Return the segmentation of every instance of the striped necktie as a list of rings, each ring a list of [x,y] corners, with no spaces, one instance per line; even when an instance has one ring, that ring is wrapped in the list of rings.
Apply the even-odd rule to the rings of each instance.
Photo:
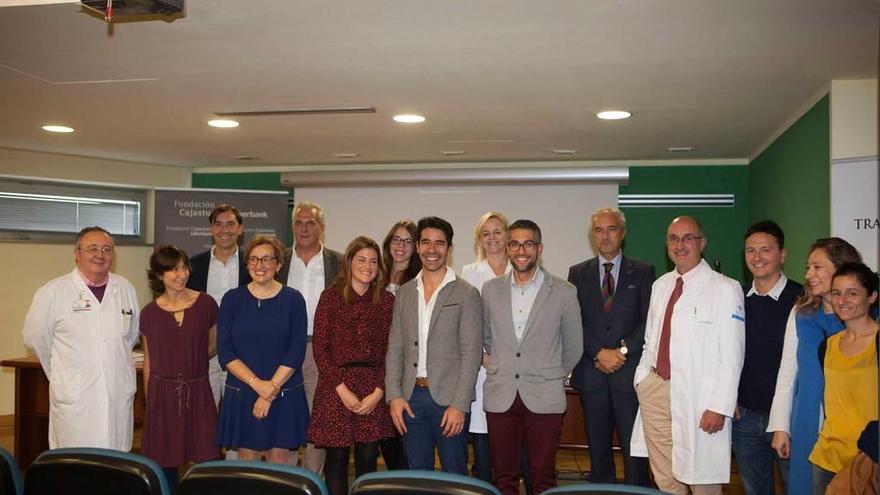
[[[604,278],[602,286],[603,307],[606,312],[610,311],[613,304],[614,288],[614,279],[612,273],[613,265],[610,261],[605,263],[603,263],[604,271]]]

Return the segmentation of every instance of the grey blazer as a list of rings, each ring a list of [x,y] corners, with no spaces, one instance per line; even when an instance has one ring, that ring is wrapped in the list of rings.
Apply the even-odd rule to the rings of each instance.
[[[325,289],[331,286],[335,280],[339,271],[342,255],[338,252],[323,246],[323,259],[325,283]],[[287,248],[284,254],[283,265],[276,279],[285,286],[289,276],[290,264],[294,250],[293,248]]]
[[[484,345],[489,355],[483,399],[484,409],[488,412],[500,413],[509,410],[518,392],[526,407],[535,414],[565,413],[566,408],[564,381],[580,359],[583,349],[581,317],[576,288],[571,284],[544,271],[544,279],[529,314],[521,344],[517,343],[512,317],[511,284],[513,272],[486,282],[482,288],[484,323]]]
[[[482,358],[482,306],[479,291],[459,276],[439,291],[432,313],[427,343],[427,375],[431,397],[439,404],[445,406],[451,405],[463,412],[469,412],[471,403],[475,398],[475,385]],[[397,398],[410,399],[415,383],[418,361],[418,298],[417,279],[413,279],[399,288],[395,302],[386,358],[385,381],[385,398],[388,403]]]

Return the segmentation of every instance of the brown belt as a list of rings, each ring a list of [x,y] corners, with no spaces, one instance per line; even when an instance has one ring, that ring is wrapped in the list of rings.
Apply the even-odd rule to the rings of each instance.
[[[416,377],[415,382],[415,386],[417,387],[424,388],[428,388],[429,386],[428,380],[427,377]]]

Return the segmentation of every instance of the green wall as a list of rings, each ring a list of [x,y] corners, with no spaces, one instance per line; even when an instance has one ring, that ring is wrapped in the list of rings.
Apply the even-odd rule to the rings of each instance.
[[[668,225],[673,218],[680,215],[689,215],[699,219],[709,241],[703,256],[710,264],[719,259],[723,274],[742,281],[744,274],[742,249],[743,243],[742,235],[748,225],[748,166],[664,166],[630,167],[629,185],[619,187],[619,194],[734,194],[735,205],[730,207],[622,207],[627,219],[627,235],[624,248],[627,255],[654,264],[657,276],[671,270],[673,266],[666,255],[665,236]]]
[[[750,164],[748,181],[750,222],[768,219],[776,221],[785,231],[787,257],[785,269],[787,276],[802,282],[808,247],[815,239],[830,236],[830,103],[827,94],[756,158]]]

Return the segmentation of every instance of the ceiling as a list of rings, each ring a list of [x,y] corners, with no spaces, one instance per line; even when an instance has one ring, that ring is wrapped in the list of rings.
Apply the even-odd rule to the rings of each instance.
[[[749,159],[789,119],[837,79],[877,78],[880,4],[877,0],[458,0],[319,0],[187,0],[186,16],[173,21],[121,22],[110,26],[71,4],[0,7],[0,147],[54,152],[191,167],[487,161]],[[264,111],[347,106],[376,107],[373,114],[242,117],[237,129],[214,129],[205,124],[216,112]],[[609,108],[627,109],[634,115],[625,121],[599,121],[594,113]],[[428,120],[416,126],[392,122],[396,113],[422,113]],[[74,134],[48,134],[39,128],[50,122],[76,127]],[[670,146],[694,146],[692,153],[669,153]],[[573,155],[553,155],[552,149],[577,150]],[[334,153],[358,154],[353,158],[337,158]],[[444,151],[464,151],[463,155],[443,156]]]

